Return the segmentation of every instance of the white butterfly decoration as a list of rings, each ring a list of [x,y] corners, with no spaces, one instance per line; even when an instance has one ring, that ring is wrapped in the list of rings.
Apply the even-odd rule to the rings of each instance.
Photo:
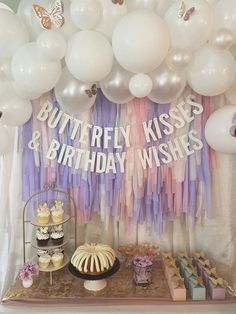
[[[195,12],[195,7],[192,7],[188,9],[187,10],[186,5],[184,1],[182,1],[178,12],[178,17],[184,20],[184,21],[188,21],[193,13]]]
[[[33,4],[33,8],[35,12],[35,13],[40,20],[40,24],[44,29],[49,30],[52,28],[52,24],[53,24],[58,28],[62,27],[64,24],[64,15],[63,17],[64,9],[64,5],[62,1],[60,0],[54,0],[53,4],[51,8],[50,12],[49,12],[39,4]]]

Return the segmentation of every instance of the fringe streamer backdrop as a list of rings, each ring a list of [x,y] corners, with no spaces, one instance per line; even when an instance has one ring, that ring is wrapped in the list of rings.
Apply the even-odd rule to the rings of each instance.
[[[165,219],[172,220],[183,217],[187,213],[194,224],[204,211],[208,218],[212,218],[211,201],[211,176],[212,170],[216,165],[214,152],[208,146],[204,137],[204,129],[207,119],[214,110],[213,98],[197,96],[197,101],[203,104],[204,110],[203,114],[196,117],[194,121],[170,136],[166,136],[160,141],[165,142],[186,133],[193,128],[198,131],[198,136],[204,144],[203,149],[190,156],[160,167],[154,167],[143,170],[141,163],[137,159],[137,150],[160,144],[152,142],[147,144],[145,140],[142,123],[169,111],[170,107],[176,105],[181,99],[172,104],[164,105],[155,104],[146,99],[135,99],[126,105],[117,105],[107,100],[99,89],[94,107],[89,111],[76,117],[86,122],[103,127],[131,126],[131,146],[122,150],[127,152],[125,173],[119,173],[97,174],[90,171],[77,170],[46,159],[46,153],[52,139],[56,139],[65,144],[92,151],[101,151],[106,154],[110,152],[115,154],[115,150],[112,146],[107,149],[90,147],[89,142],[81,145],[76,138],[73,143],[69,136],[70,124],[64,134],[60,135],[57,129],[50,129],[45,122],[41,122],[36,119],[38,113],[46,100],[52,101],[55,106],[59,107],[53,92],[44,95],[38,100],[34,102],[34,112],[33,117],[23,128],[23,134],[20,145],[23,145],[23,200],[25,201],[34,193],[42,190],[45,183],[56,182],[57,187],[70,192],[75,199],[77,207],[78,223],[83,224],[91,220],[93,212],[98,213],[108,228],[110,216],[114,217],[116,221],[122,220],[125,224],[128,231],[132,230],[132,226],[145,223],[147,227],[153,227],[156,233],[160,235],[165,231]],[[28,148],[28,143],[32,138],[32,133],[36,130],[41,131],[41,144],[39,152],[34,152]]]

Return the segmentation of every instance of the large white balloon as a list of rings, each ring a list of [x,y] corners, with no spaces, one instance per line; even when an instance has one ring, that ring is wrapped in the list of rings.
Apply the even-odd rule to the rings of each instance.
[[[157,2],[156,0],[128,0],[127,2],[127,6],[129,11],[133,11],[139,9],[147,9],[154,10],[156,6]]]
[[[176,100],[180,97],[184,90],[186,86],[186,79],[185,72],[181,71],[178,72],[169,68],[164,62],[159,68],[151,73],[150,74],[153,84],[153,88],[151,92],[148,97],[154,102],[162,104],[166,104]]]
[[[117,104],[122,104],[127,103],[133,99],[133,95],[130,93],[129,86],[129,82],[133,74],[127,71],[123,68],[115,61],[113,65],[112,69],[108,76],[101,82],[100,83],[100,87],[103,93],[108,100]]]
[[[42,55],[39,51],[36,43],[28,43],[17,51],[12,60],[12,64],[11,65],[13,77],[15,81],[18,85],[24,89],[29,92],[44,93],[52,89],[56,84],[60,77],[61,73],[61,66],[60,62],[54,62],[45,60]]]
[[[55,88],[55,95],[58,102],[61,106],[63,110],[71,114],[75,114],[89,110],[93,106],[96,99],[96,87],[91,84],[81,82],[74,78],[68,70],[67,68],[63,68],[62,75],[58,83]]]
[[[147,74],[143,74],[142,73],[138,74],[135,74],[131,79],[129,85],[130,93],[131,91],[132,95],[138,98],[142,98],[147,96],[149,95],[151,91],[153,86],[152,80]]]
[[[97,32],[88,30],[86,31],[81,31],[77,33],[70,39],[68,43],[68,47],[66,57],[66,64],[69,70],[75,78],[84,82],[97,82],[102,80],[108,75],[112,68],[113,60],[113,53],[112,48],[110,44],[106,38],[101,34]]]
[[[118,3],[113,3],[112,0],[106,1],[108,0],[96,0],[99,1],[102,7],[102,16],[96,28],[97,31],[102,33],[103,34],[110,40],[112,39],[112,36],[115,28],[118,23],[121,19],[123,17],[127,14],[127,7],[124,1],[121,5]]]
[[[10,145],[11,141],[10,135],[8,130],[5,126],[1,125],[0,126],[0,134],[1,138],[0,145],[0,156],[9,153],[10,149]],[[1,117],[0,120],[1,122]]]
[[[1,115],[0,122],[9,126],[18,126],[23,124],[27,122],[30,118],[32,114],[32,106],[30,102],[26,100],[24,100],[16,95],[12,86],[10,82],[4,82],[0,83],[0,109]]]
[[[13,56],[17,49],[23,45],[28,42],[29,39],[27,31],[25,27],[21,22],[19,18],[13,13],[9,11],[4,9],[0,9],[0,58],[9,58]]]
[[[235,103],[236,105],[236,79],[233,84],[230,88],[230,89],[225,92],[225,95],[228,100],[232,103]]]
[[[208,96],[214,96],[219,95],[223,93],[230,88],[233,83],[236,76],[236,63],[232,55],[228,51],[224,50],[215,49],[206,45],[196,52],[191,63],[188,68],[188,82],[192,89],[201,95]]]
[[[211,6],[204,0],[188,0],[184,1],[178,0],[169,8],[165,16],[165,20],[167,21],[169,27],[171,38],[172,46],[177,47],[185,48],[191,50],[196,50],[204,44],[210,37],[213,27],[213,12]],[[189,16],[187,21],[186,11],[191,8],[195,8],[194,12]],[[181,4],[184,4],[184,8],[182,11],[182,15],[180,12]]]
[[[101,4],[99,1],[89,0],[73,0],[71,3],[70,12],[73,23],[80,29],[84,30],[87,29],[91,29],[95,27],[98,23],[101,18],[102,13],[102,9]]]
[[[52,30],[48,30],[43,32],[38,36],[37,43],[38,47],[40,51],[45,58],[50,61],[58,61],[65,57],[66,52],[67,44],[65,39],[64,36],[57,32]]]
[[[236,109],[236,105],[229,105],[221,108],[216,111],[211,115],[206,124],[205,129],[205,136],[208,143],[215,151],[226,154],[236,154],[236,126],[235,119]]]
[[[12,86],[17,96],[25,100],[33,100],[38,99],[41,95],[41,93],[35,92],[30,92],[26,90],[21,86],[20,86],[15,82],[14,81],[10,83],[12,83]]]
[[[221,28],[226,28],[230,30],[236,35],[236,5],[235,0],[220,0],[215,7],[215,27],[216,29]]]
[[[160,17],[150,10],[138,10],[130,13],[121,20],[117,26],[114,32],[112,41],[114,53],[120,65],[124,67],[127,70],[134,73],[146,73],[154,70],[159,66],[166,56],[169,48],[169,35],[167,25]]]

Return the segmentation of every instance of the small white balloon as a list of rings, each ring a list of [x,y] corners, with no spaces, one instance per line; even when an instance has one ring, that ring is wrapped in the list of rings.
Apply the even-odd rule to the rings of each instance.
[[[159,66],[166,56],[169,48],[169,32],[166,23],[155,13],[149,10],[137,10],[128,14],[120,21],[115,30],[113,35],[112,44],[115,56],[120,65],[130,72],[137,73],[144,73],[151,72]]]
[[[214,47],[220,49],[225,49],[227,50],[231,48],[235,42],[234,35],[230,30],[223,28],[216,30],[212,37],[210,41],[210,44]]]
[[[67,67],[73,76],[79,80],[85,82],[97,82],[102,80],[108,75],[112,68],[113,62],[113,53],[112,48],[108,40],[101,34],[95,31],[87,30],[85,31],[81,31],[77,33],[69,40],[68,45],[67,53],[65,58]]]
[[[168,66],[171,68],[179,70],[184,68],[188,66],[192,58],[192,52],[188,50],[181,48],[172,48],[168,54],[166,61]]]
[[[30,102],[21,98],[16,95],[12,86],[10,82],[4,82],[0,83],[0,110],[1,116],[0,120],[1,124],[5,124],[9,126],[19,126],[25,124],[30,118],[32,114],[32,106]]]
[[[220,153],[229,154],[236,154],[236,105],[227,105],[217,110],[211,115],[206,124],[205,129],[205,134],[206,140],[210,147],[216,151]]]
[[[157,0],[156,9],[156,13],[161,16],[163,17],[171,6],[175,1],[176,0]]]
[[[228,100],[232,103],[235,103],[236,105],[236,79],[233,84],[230,88],[230,89],[225,92],[225,95]]]
[[[179,0],[174,2],[172,6],[168,10],[165,15],[165,19],[169,27],[171,37],[172,47],[181,47],[190,50],[194,51],[198,49],[205,43],[208,41],[211,35],[213,27],[213,14],[211,6],[204,0],[187,0],[183,1]],[[192,14],[186,12],[191,8],[195,8]]]
[[[25,27],[21,22],[17,15],[9,11],[4,9],[0,9],[0,48],[1,46],[0,53],[0,58],[11,58],[18,48],[27,43],[29,39],[27,31]]]
[[[223,93],[229,89],[233,83],[236,77],[236,63],[233,57],[229,51],[216,49],[206,45],[196,52],[191,63],[188,68],[188,82],[192,89],[196,92],[204,96],[215,96],[219,95]]]
[[[31,92],[42,94],[47,92],[51,90],[56,84],[60,77],[61,73],[61,65],[59,61],[46,61],[43,57],[38,48],[36,43],[28,43],[17,51],[12,60],[11,67],[14,81],[26,91]]]
[[[10,148],[11,138],[8,130],[5,126],[1,125],[0,126],[0,133],[1,137],[0,146],[0,156],[4,155],[10,152]],[[1,121],[1,116],[0,118],[0,123]]]
[[[108,0],[96,0],[101,4],[102,10],[102,16],[100,20],[100,21],[96,27],[96,30],[104,35],[111,41],[113,34],[114,30],[118,23],[127,13],[127,7],[125,1],[121,4],[117,3],[113,3],[113,1],[112,0],[106,1]]]
[[[168,67],[165,62],[158,68],[158,69],[149,74],[152,80],[153,84],[153,88],[151,92],[148,97],[154,102],[161,104],[166,104],[176,100],[180,97],[184,90],[186,86],[186,77],[184,71],[176,71]]]
[[[70,114],[76,114],[87,111],[94,105],[96,98],[97,88],[95,84],[88,83],[84,83],[74,78],[68,70],[67,68],[64,68],[60,79],[55,88],[55,95],[58,102],[64,111]]]
[[[64,36],[57,32],[52,30],[46,30],[48,31],[44,31],[38,36],[37,43],[38,48],[42,54],[47,60],[52,61],[58,61],[64,58],[64,57],[66,53],[67,44],[65,39]]]
[[[129,86],[130,91],[134,97],[141,98],[148,96],[149,95],[151,91],[153,86],[152,80],[147,74],[143,74],[141,73],[133,76],[130,81]]]
[[[154,10],[156,7],[156,0],[128,0],[127,3],[128,11],[133,11],[139,9],[145,9]]]
[[[91,29],[95,27],[97,25],[101,18],[102,12],[102,7],[100,2],[99,1],[89,0],[73,0],[71,3],[70,10],[71,18],[73,22],[78,28],[82,30]]]

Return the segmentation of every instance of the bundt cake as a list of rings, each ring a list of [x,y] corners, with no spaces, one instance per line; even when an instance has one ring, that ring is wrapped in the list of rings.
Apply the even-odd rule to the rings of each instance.
[[[77,248],[73,255],[71,259],[71,264],[80,272],[86,274],[91,274],[96,275],[107,271],[113,267],[116,258],[114,250],[110,246],[103,244],[98,243],[98,244],[93,243],[91,244],[85,244]]]

